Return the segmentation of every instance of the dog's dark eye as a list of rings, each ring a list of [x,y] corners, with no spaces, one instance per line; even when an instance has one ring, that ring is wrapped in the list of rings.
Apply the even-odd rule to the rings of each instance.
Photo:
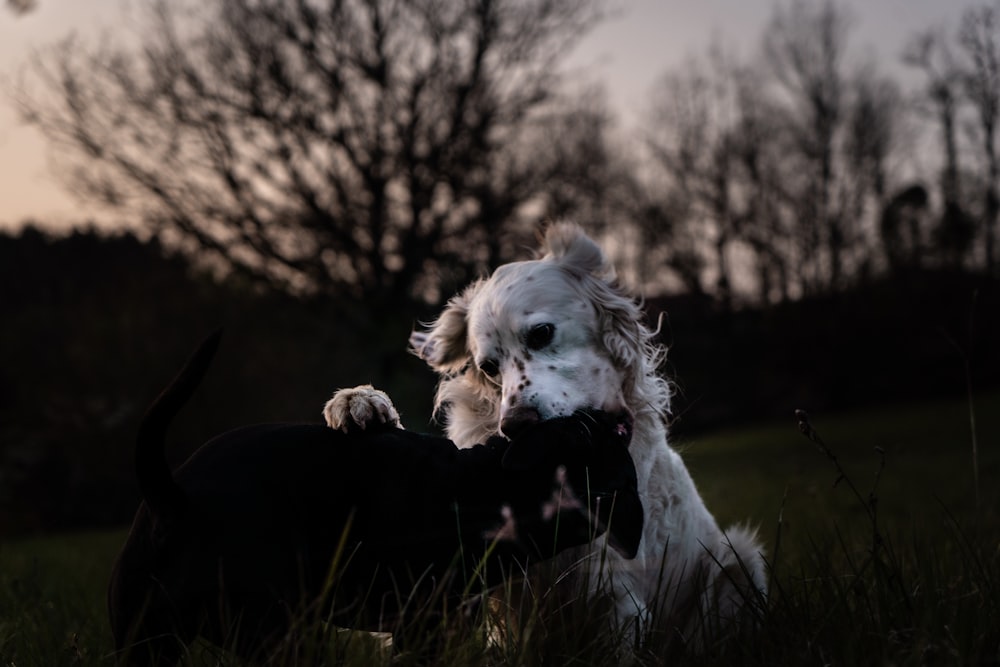
[[[485,374],[490,377],[495,377],[499,372],[499,367],[497,362],[492,359],[487,359],[479,363],[479,369]]]
[[[533,327],[529,330],[526,341],[528,348],[534,350],[539,350],[547,346],[553,339],[555,328],[553,324],[545,323]]]

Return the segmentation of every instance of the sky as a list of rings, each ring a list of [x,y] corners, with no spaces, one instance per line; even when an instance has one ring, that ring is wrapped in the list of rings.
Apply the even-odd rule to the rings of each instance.
[[[714,38],[748,60],[759,50],[761,33],[774,12],[773,0],[611,0],[611,16],[584,38],[566,60],[567,68],[591,81],[604,85],[612,108],[619,113],[625,128],[639,120],[646,105],[646,96],[652,85],[665,71],[682,63],[689,56],[704,53]],[[62,227],[104,215],[71,197],[58,182],[50,166],[58,162],[59,156],[34,129],[20,122],[9,95],[10,82],[32,53],[74,32],[84,39],[98,39],[137,21],[142,0],[38,0],[34,10],[19,16],[5,7],[0,10],[0,228],[13,228],[30,217],[54,227]],[[840,0],[856,21],[849,46],[854,58],[871,57],[887,70],[905,76],[899,56],[906,41],[916,32],[938,25],[954,31],[963,9],[984,4],[984,0]]]

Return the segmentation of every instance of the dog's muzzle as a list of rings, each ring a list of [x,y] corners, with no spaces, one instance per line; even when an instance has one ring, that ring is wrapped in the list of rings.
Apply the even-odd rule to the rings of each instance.
[[[541,415],[537,409],[530,407],[515,407],[508,412],[502,419],[500,423],[500,429],[503,435],[509,438],[514,438],[528,427],[541,421]]]

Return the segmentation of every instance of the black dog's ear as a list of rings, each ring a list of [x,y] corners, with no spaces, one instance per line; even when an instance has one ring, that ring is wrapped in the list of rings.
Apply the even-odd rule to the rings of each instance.
[[[630,489],[617,491],[613,499],[603,497],[600,501],[612,503],[613,507],[608,525],[608,542],[623,558],[632,559],[637,555],[641,540],[644,520],[641,502],[636,492]],[[604,513],[599,511],[599,515]]]

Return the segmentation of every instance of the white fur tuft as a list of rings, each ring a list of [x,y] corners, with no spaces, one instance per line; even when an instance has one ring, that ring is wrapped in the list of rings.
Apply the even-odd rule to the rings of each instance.
[[[615,278],[614,267],[609,263],[600,247],[576,224],[564,222],[552,224],[547,230],[544,240],[545,254],[543,258],[553,262],[577,275],[589,274],[611,283]]]

